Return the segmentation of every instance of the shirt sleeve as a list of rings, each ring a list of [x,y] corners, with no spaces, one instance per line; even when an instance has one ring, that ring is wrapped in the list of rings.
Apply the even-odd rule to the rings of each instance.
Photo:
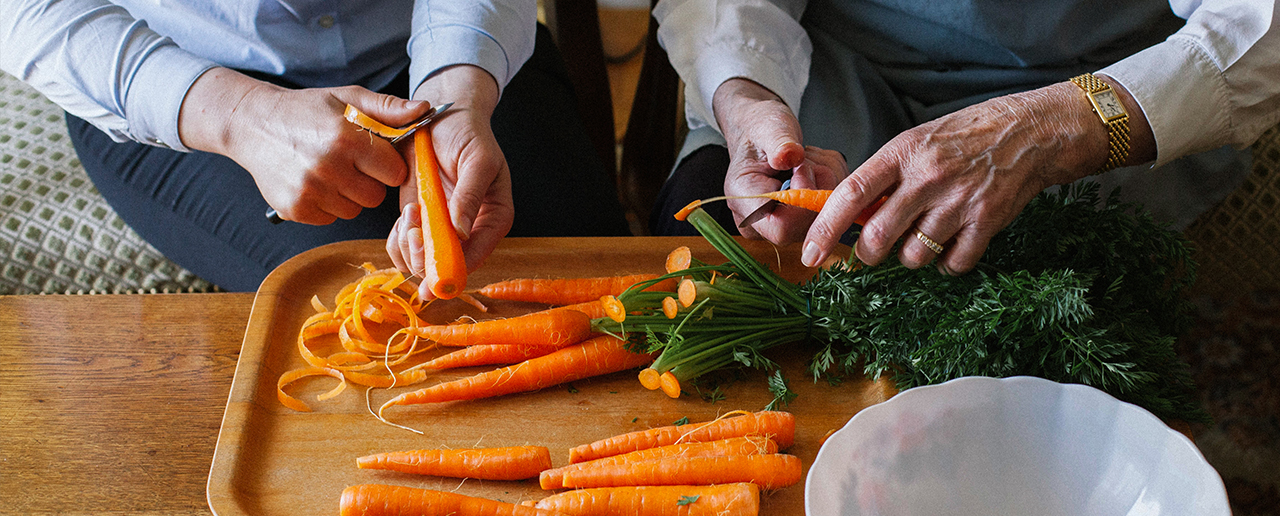
[[[498,83],[500,93],[533,53],[537,22],[537,4],[532,0],[416,0],[413,13],[413,27],[407,50],[411,58],[410,72],[411,90],[415,91],[427,77],[444,67],[460,64],[476,65],[490,73]]]
[[[1277,33],[1276,3],[1271,1],[1241,0],[1170,0],[1174,13],[1187,20],[1187,24],[1164,41],[1099,71],[1116,80],[1132,94],[1150,123],[1157,143],[1157,166],[1183,156],[1227,145],[1243,148],[1254,142],[1264,131],[1280,122],[1280,80],[1276,79],[1276,63],[1280,63],[1280,37]]]
[[[653,15],[659,25],[658,37],[674,68],[685,84],[686,117],[691,130],[706,126],[719,129],[714,116],[712,102],[715,91],[725,80],[743,78],[759,83],[779,96],[795,114],[799,112],[801,98],[808,81],[812,45],[806,32],[798,22],[808,2],[801,0],[663,0],[654,8]]]
[[[0,69],[27,83],[68,112],[89,122],[117,141],[133,141],[187,151],[178,134],[178,118],[183,98],[195,79],[214,64],[180,49],[173,41],[154,32],[142,21],[135,19],[123,8],[102,0],[72,0],[60,2],[21,0],[6,3],[6,14],[0,22]]]

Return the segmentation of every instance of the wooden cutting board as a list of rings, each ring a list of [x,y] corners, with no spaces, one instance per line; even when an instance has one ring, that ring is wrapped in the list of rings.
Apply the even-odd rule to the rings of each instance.
[[[696,395],[673,399],[641,387],[633,370],[533,392],[483,400],[391,408],[386,414],[393,422],[424,431],[422,436],[378,422],[367,410],[365,388],[353,385],[336,398],[317,402],[316,396],[333,388],[336,380],[325,377],[303,379],[288,387],[288,392],[312,406],[313,412],[298,412],[282,406],[276,396],[277,380],[283,372],[304,366],[297,349],[298,327],[314,311],[309,300],[316,294],[330,306],[339,288],[363,275],[359,265],[369,261],[379,268],[392,266],[379,239],[332,244],[301,254],[282,265],[261,284],[253,306],[220,432],[208,484],[209,505],[217,515],[337,514],[340,494],[346,486],[363,483],[385,483],[451,491],[515,503],[547,496],[535,480],[508,482],[449,479],[356,469],[355,457],[377,452],[429,448],[455,448],[539,445],[550,448],[554,466],[568,463],[568,448],[620,433],[667,425],[686,417],[692,422],[706,421],[731,410],[761,410],[770,400],[763,371],[751,371],[721,387],[722,399],[710,403]],[[469,280],[469,288],[516,277],[585,277],[644,272],[661,273],[669,250],[687,244],[697,259],[715,263],[726,261],[707,242],[697,237],[630,237],[622,238],[508,238]],[[886,382],[852,377],[837,385],[812,381],[803,368],[809,349],[799,347],[774,353],[798,397],[786,408],[797,416],[796,444],[787,451],[800,457],[807,471],[826,435],[844,425],[859,410],[889,398],[895,390]],[[429,318],[448,321],[465,314],[479,319],[515,315],[542,307],[525,303],[491,302],[488,314],[455,300],[434,304],[427,309]],[[790,280],[801,281],[813,273],[800,265],[797,248],[776,249],[766,242],[742,241],[749,251]],[[803,483],[763,495],[762,515],[803,515]],[[375,389],[367,393],[373,406],[420,385],[390,390]],[[440,372],[426,384],[472,375],[484,368]]]

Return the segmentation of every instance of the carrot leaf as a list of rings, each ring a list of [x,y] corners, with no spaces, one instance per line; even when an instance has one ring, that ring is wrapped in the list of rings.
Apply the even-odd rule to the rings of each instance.
[[[678,499],[677,504],[679,506],[683,506],[688,505],[697,501],[700,497],[700,495],[694,495],[690,496],[682,496]]]

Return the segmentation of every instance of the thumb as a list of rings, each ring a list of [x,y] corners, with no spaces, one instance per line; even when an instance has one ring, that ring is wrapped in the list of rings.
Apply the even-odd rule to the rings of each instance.
[[[775,170],[790,170],[800,165],[804,161],[805,149],[801,143],[802,137],[798,122],[793,116],[781,117],[780,123],[772,124],[766,123],[754,125],[752,139],[758,149],[764,153],[770,167]]]
[[[375,120],[392,127],[398,127],[412,122],[426,113],[432,107],[429,102],[418,100],[409,100],[390,95],[382,94],[361,88],[343,88],[335,91],[335,97],[359,110]]]

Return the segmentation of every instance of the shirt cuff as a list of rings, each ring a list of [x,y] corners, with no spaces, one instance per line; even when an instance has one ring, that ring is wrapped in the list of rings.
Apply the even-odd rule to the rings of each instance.
[[[1227,83],[1207,54],[1188,38],[1176,35],[1097,72],[1111,77],[1130,92],[1144,113],[1151,127],[1157,146],[1156,166],[1163,165],[1180,157],[1216,148],[1226,144],[1231,133],[1229,92]]]
[[[749,48],[723,46],[709,48],[696,59],[694,66],[695,80],[686,85],[686,97],[689,109],[698,116],[690,119],[701,119],[705,124],[720,130],[713,113],[713,100],[716,90],[727,80],[737,78],[749,79],[768,89],[781,98],[794,115],[798,116],[802,94],[807,83],[808,71],[801,73],[785,68],[772,59]],[[734,55],[734,59],[724,59],[725,55]]]
[[[191,86],[199,76],[216,65],[211,61],[197,57],[170,44],[156,48],[147,54],[146,60],[141,63],[129,83],[125,99],[125,110],[129,137],[138,142],[185,152],[192,150],[183,144],[179,135],[179,117],[183,101]]]
[[[475,65],[483,69],[493,76],[498,85],[500,95],[523,62],[513,64],[503,47],[491,36],[473,28],[460,25],[440,26],[411,36],[409,50],[412,57],[409,71],[412,94],[431,75],[444,67],[461,64]]]

